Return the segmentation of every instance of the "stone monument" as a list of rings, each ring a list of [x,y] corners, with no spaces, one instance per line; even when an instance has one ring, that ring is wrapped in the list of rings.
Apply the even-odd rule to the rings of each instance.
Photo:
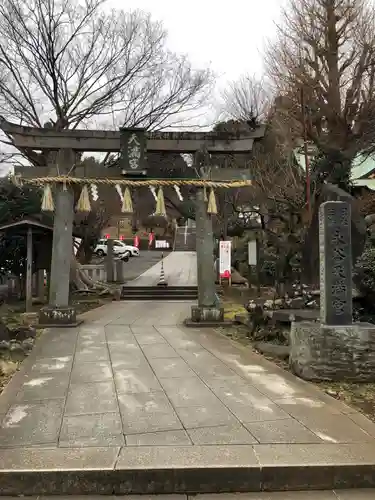
[[[319,212],[320,285],[320,322],[304,321],[292,323],[290,338],[290,367],[295,374],[307,380],[338,380],[371,381],[375,380],[375,325],[367,323],[352,323],[352,259],[351,226],[351,207],[349,203],[338,201],[328,201],[320,205]]]
[[[355,265],[356,261],[363,252],[366,238],[366,224],[364,218],[360,213],[357,206],[357,201],[353,196],[334,185],[326,183],[322,186],[320,195],[316,203],[310,227],[308,229],[302,249],[302,275],[303,283],[315,285],[319,285],[319,270],[320,266],[319,245],[319,208],[324,202],[333,201],[339,201],[348,203],[351,208],[351,232],[352,236],[351,243],[351,252],[353,265]]]

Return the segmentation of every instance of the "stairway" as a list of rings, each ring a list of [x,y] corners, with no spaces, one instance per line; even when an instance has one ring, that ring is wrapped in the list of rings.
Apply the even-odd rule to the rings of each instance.
[[[174,251],[196,251],[196,231],[195,227],[184,226],[180,226],[176,228],[174,246]]]
[[[175,301],[192,301],[197,300],[198,294],[198,290],[197,286],[169,286],[165,287],[161,286],[122,286],[121,300],[134,301],[158,301],[162,300]]]

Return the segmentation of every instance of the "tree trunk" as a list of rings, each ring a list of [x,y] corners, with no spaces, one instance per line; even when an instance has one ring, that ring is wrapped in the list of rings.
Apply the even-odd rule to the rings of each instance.
[[[80,291],[85,290],[96,290],[101,291],[106,289],[107,287],[103,284],[99,282],[93,280],[81,269],[81,265],[76,258],[73,253],[71,262],[70,279],[70,283],[75,289]]]
[[[93,250],[91,245],[92,241],[87,241],[86,239],[82,239],[77,251],[76,256],[77,261],[81,264],[87,264],[90,262],[93,255]]]

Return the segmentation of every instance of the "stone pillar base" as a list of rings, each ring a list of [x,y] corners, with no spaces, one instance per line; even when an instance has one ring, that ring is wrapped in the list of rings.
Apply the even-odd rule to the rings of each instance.
[[[81,324],[84,321],[77,318],[75,308],[70,306],[61,307],[48,305],[48,306],[42,308],[39,313],[39,321],[38,325],[40,328],[55,327],[53,328],[63,327],[61,328],[75,327]]]
[[[219,307],[211,306],[213,307],[201,306],[192,306],[191,311],[191,318],[186,319],[184,322],[185,326],[194,327],[213,327],[227,325],[230,323],[224,321],[224,309]]]
[[[375,325],[368,323],[355,323],[345,326],[328,326],[317,322],[303,321],[292,323],[290,338],[290,351],[289,364],[293,373],[306,380],[352,381],[375,382]]]

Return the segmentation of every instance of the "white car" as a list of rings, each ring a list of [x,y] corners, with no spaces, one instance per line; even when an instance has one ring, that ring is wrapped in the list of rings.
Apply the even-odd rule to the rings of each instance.
[[[114,244],[113,249],[114,255],[121,255],[127,252],[132,256],[139,256],[139,249],[133,246],[127,245],[120,240],[114,240]],[[98,241],[98,242],[95,248],[94,252],[97,256],[102,257],[108,254],[107,246],[107,239],[102,239]]]
[[[131,256],[134,257],[136,257],[140,255],[140,252],[138,248],[134,246],[130,245],[123,244],[125,245],[123,246],[129,251]]]

